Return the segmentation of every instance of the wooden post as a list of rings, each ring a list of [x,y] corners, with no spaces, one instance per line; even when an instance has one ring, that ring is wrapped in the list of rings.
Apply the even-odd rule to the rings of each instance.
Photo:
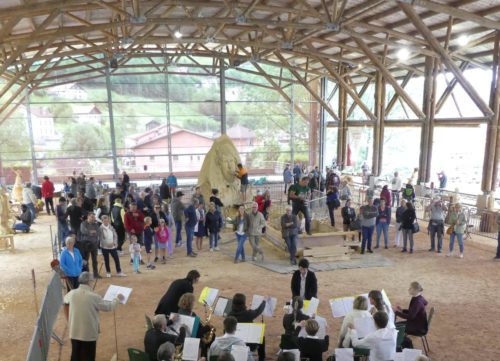
[[[432,139],[434,124],[435,97],[434,94],[435,87],[434,74],[435,64],[434,59],[430,57],[426,57],[425,64],[424,95],[423,93],[423,111],[425,115],[424,122],[421,131],[420,153],[419,162],[419,176],[417,182],[418,184],[428,182],[430,179],[430,168],[432,152]]]
[[[490,105],[494,111],[494,115],[487,127],[485,151],[484,155],[482,181],[481,188],[484,193],[488,193],[496,189],[496,175],[498,170],[500,138],[500,133],[498,129],[500,125],[500,113],[499,109],[500,103],[500,76],[499,72],[500,64],[500,48],[499,44],[500,40],[500,32],[497,31],[495,40],[493,57],[492,72],[492,79],[490,95]]]
[[[310,119],[309,126],[309,163],[314,166],[318,165],[318,131],[319,115],[319,111],[318,102],[315,102],[311,95],[311,100],[309,112]],[[321,93],[321,84],[319,79],[310,83],[312,88],[318,93]]]
[[[347,125],[347,109],[346,105],[347,97],[346,91],[344,87],[339,87],[338,106],[338,115],[339,119],[338,124],[337,149],[337,164],[341,163],[344,167],[347,159],[346,151]],[[344,70],[343,65],[339,65],[340,70],[339,73],[342,74]]]
[[[380,176],[382,169],[383,146],[384,132],[385,110],[385,84],[383,76],[378,70],[375,81],[375,109],[376,117],[373,129],[373,143],[372,166],[372,174],[375,176]]]

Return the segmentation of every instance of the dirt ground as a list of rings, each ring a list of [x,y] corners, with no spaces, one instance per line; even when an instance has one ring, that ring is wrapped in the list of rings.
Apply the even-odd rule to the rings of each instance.
[[[428,337],[433,361],[455,360],[459,361],[480,360],[500,361],[500,350],[496,343],[500,338],[500,294],[497,289],[500,277],[500,263],[491,261],[494,254],[493,241],[476,239],[466,241],[465,259],[428,253],[427,236],[422,232],[418,234],[414,255],[402,254],[395,248],[378,251],[395,262],[393,267],[341,270],[318,273],[320,306],[319,314],[327,318],[332,341],[329,352],[333,351],[342,319],[332,319],[328,302],[330,298],[367,292],[372,289],[385,289],[392,302],[406,307],[409,301],[407,290],[410,281],[418,280],[424,286],[424,296],[436,310]],[[152,315],[158,302],[172,280],[183,277],[191,269],[198,269],[203,276],[194,289],[197,297],[204,286],[218,288],[223,296],[231,296],[237,292],[244,292],[251,301],[252,294],[271,295],[278,298],[279,304],[275,317],[266,320],[267,359],[275,359],[282,327],[283,304],[290,296],[290,276],[273,273],[250,263],[233,264],[232,258],[221,252],[209,253],[205,239],[204,248],[197,258],[186,258],[184,249],[177,249],[173,259],[153,271],[145,271],[139,275],[133,275],[127,257],[121,257],[124,271],[130,276],[126,278],[103,279],[97,283],[96,291],[103,295],[110,283],[134,288],[128,303],[116,311],[119,360],[128,360],[127,348],[132,347],[142,349],[145,330],[144,314]],[[40,216],[33,228],[34,233],[16,235],[17,250],[15,254],[0,251],[0,323],[2,330],[0,337],[1,360],[25,360],[36,317],[31,269],[35,269],[37,280],[37,301],[41,303],[50,272],[49,263],[52,257],[48,235],[50,224],[55,224],[54,217]],[[110,360],[115,352],[113,313],[101,313],[101,333],[97,348],[97,360]],[[49,360],[68,360],[71,348],[64,317],[61,311],[54,331],[66,340],[62,349],[54,341],[51,345]],[[285,256],[265,242],[266,258],[277,258]],[[221,318],[213,317],[218,336],[222,333]],[[225,250],[235,248],[234,242],[223,246]],[[204,314],[201,305],[196,305],[197,314]],[[420,339],[414,339],[414,346],[421,348]],[[229,233],[224,235],[223,240],[232,237]],[[245,252],[251,252],[248,243]]]

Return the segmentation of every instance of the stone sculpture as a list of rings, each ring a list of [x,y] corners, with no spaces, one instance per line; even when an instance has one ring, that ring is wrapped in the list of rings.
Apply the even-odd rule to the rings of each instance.
[[[2,185],[0,188],[0,235],[6,235],[12,233],[10,224],[10,216],[9,195],[7,189]]]
[[[23,199],[22,195],[23,189],[23,184],[21,174],[19,170],[14,170],[15,174],[16,172],[16,177],[13,189],[13,193],[15,201],[19,203],[22,203]]]
[[[204,197],[208,200],[211,195],[211,191],[214,187],[219,190],[219,197],[225,206],[237,205],[241,203],[240,188],[240,181],[235,175],[240,158],[238,152],[231,139],[226,135],[222,135],[215,140],[211,148],[205,157],[198,180],[198,184]]]

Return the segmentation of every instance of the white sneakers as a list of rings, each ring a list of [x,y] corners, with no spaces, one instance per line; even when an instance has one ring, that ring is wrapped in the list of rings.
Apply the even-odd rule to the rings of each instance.
[[[210,252],[214,252],[214,249],[212,248],[209,249]]]
[[[449,252],[445,255],[448,257],[452,256],[452,254],[453,253]],[[464,259],[464,254],[462,253],[459,254],[461,255],[457,256],[462,259],[463,257]]]
[[[111,278],[111,273],[106,273],[106,278]]]
[[[460,253],[459,258],[463,258],[464,257],[463,253]]]
[[[127,275],[125,273],[121,272],[116,275],[119,277],[126,277]]]
[[[215,247],[215,251],[220,251],[220,248],[219,247]]]

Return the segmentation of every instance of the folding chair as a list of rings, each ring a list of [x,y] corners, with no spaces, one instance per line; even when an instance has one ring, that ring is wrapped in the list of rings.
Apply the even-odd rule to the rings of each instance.
[[[366,361],[369,359],[370,351],[369,349],[359,348],[353,348],[355,358],[358,357],[360,361]]]
[[[425,355],[427,356],[430,351],[430,348],[426,337],[430,329],[431,322],[435,311],[434,307],[431,307],[428,317],[428,324],[427,331],[423,334],[417,336],[421,338],[424,350]]]
[[[396,329],[398,332],[397,337],[396,350],[397,352],[401,352],[402,350],[401,346],[403,342],[405,337],[406,325],[405,323],[400,323],[402,324],[396,324]]]
[[[137,349],[131,348],[128,349],[129,361],[150,361],[149,355],[145,352]]]

